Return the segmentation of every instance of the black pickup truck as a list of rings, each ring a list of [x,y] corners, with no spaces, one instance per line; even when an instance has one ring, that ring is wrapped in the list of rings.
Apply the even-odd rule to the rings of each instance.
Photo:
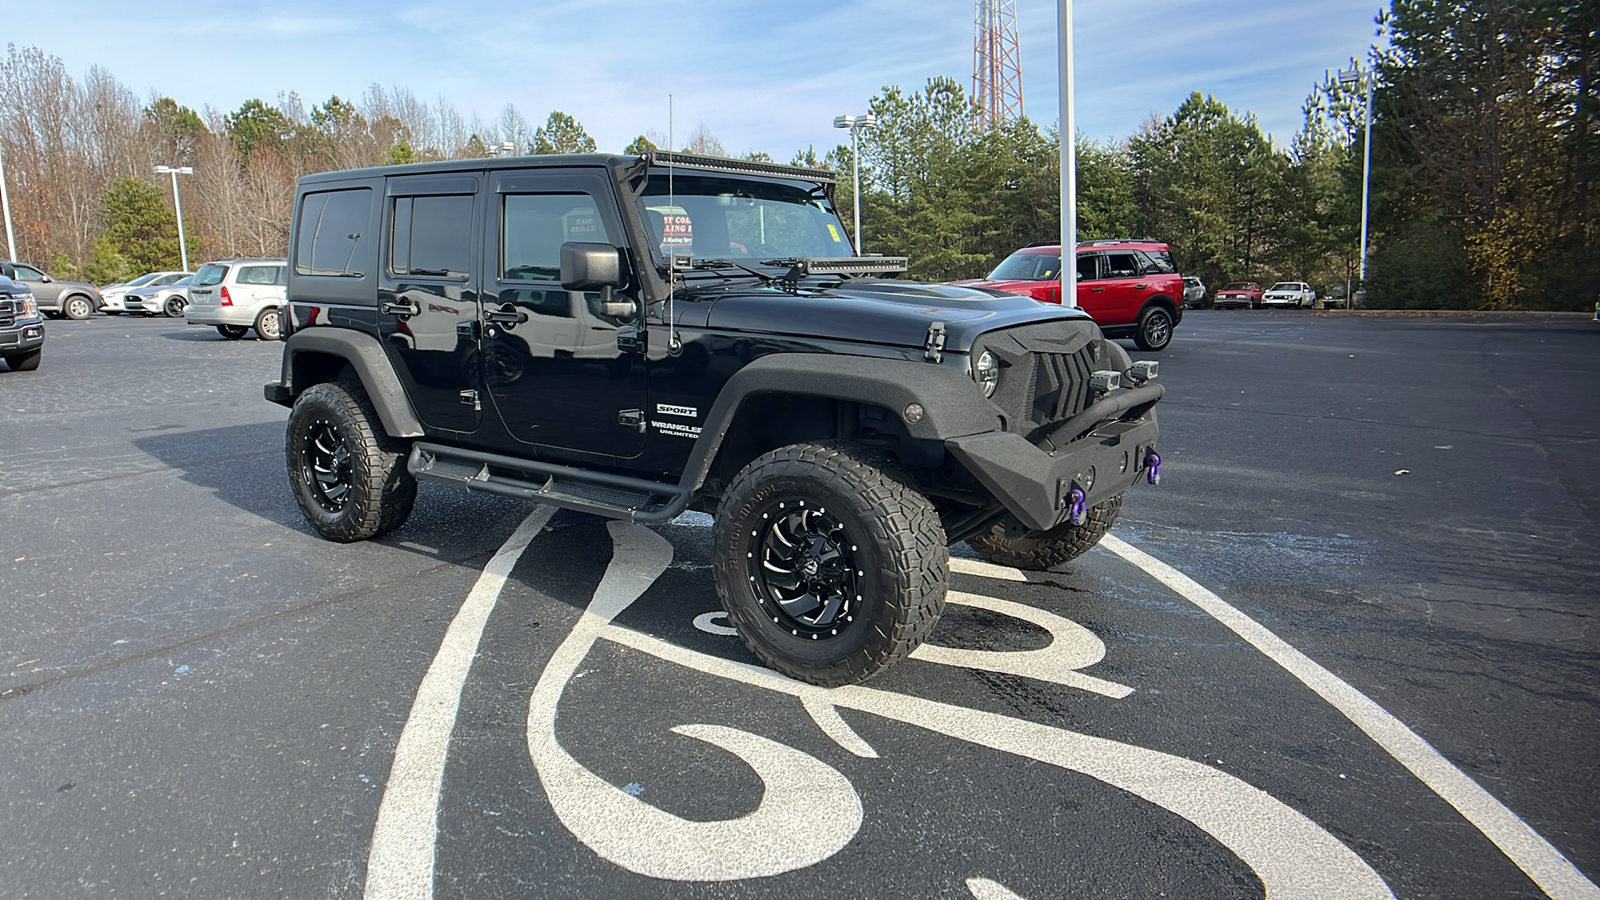
[[[39,368],[45,337],[44,318],[28,285],[15,279],[16,271],[9,263],[0,263],[0,357],[12,371],[31,371]]]
[[[291,408],[285,450],[295,497],[313,527],[336,542],[367,539],[398,528],[410,516],[419,478],[640,523],[669,521],[688,508],[712,513],[716,588],[741,637],[764,662],[789,676],[825,686],[862,681],[918,647],[938,619],[946,596],[949,545],[964,541],[996,563],[1046,569],[1090,549],[1113,524],[1131,484],[1158,478],[1155,363],[1135,363],[1082,312],[1009,294],[901,280],[905,259],[856,256],[833,204],[834,175],[827,171],[654,151],[646,156],[579,155],[456,161],[318,174],[300,180],[292,221],[287,332],[280,380],[265,386],[266,398]]]

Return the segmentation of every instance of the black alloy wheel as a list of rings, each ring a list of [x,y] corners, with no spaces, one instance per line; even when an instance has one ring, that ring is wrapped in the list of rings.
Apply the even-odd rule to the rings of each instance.
[[[767,666],[792,678],[826,687],[863,682],[912,652],[932,630],[942,612],[948,580],[947,541],[936,509],[895,461],[880,452],[847,443],[791,444],[759,456],[740,471],[725,493],[713,524],[714,578],[720,600],[746,646]]]
[[[183,317],[187,303],[183,297],[175,295],[167,298],[163,305],[163,310],[166,316],[174,318]]]
[[[852,624],[859,599],[855,557],[857,549],[840,517],[798,495],[787,495],[768,503],[760,524],[748,543],[747,571],[764,607],[771,613],[775,625],[788,628],[793,636],[805,635],[814,640],[830,640]]]
[[[339,542],[359,541],[389,533],[407,520],[414,505],[418,485],[406,469],[409,443],[387,436],[364,388],[354,383],[322,383],[309,388],[296,399],[287,424],[285,452],[287,467],[296,500],[308,522],[324,537]]]
[[[1141,314],[1134,342],[1141,350],[1154,352],[1165,349],[1171,342],[1173,335],[1173,317],[1163,306],[1153,306],[1148,308]]]
[[[311,497],[326,512],[336,514],[342,512],[348,502],[352,483],[352,467],[348,445],[337,429],[328,419],[319,416],[310,423],[307,438],[302,449],[300,464],[305,473]]]
[[[248,327],[237,325],[217,325],[215,329],[225,338],[231,340],[238,340],[243,338],[248,332]]]

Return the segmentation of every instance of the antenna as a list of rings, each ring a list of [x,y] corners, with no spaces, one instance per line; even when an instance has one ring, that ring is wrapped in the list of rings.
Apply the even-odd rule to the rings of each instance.
[[[677,276],[677,254],[664,248],[668,262],[669,293],[667,310],[668,330],[668,341],[667,350],[669,355],[676,356],[682,352],[682,346],[675,329],[675,291]],[[674,170],[672,158],[669,154],[667,162],[669,181],[669,209],[676,209],[673,176]],[[675,146],[673,127],[673,95],[669,92],[669,152]]]

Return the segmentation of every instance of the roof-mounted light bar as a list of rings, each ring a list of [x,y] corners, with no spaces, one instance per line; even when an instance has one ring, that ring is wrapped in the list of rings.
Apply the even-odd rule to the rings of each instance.
[[[737,174],[749,174],[799,180],[830,185],[837,184],[837,175],[831,170],[698,155],[659,150],[652,150],[648,155],[651,165],[656,166],[692,169]]]
[[[908,257],[877,257],[803,258],[792,260],[774,260],[769,262],[792,265],[790,276],[795,278],[816,275],[883,275],[904,274],[908,269]]]

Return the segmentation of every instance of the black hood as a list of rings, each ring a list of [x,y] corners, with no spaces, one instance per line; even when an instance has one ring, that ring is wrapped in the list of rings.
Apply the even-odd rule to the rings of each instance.
[[[967,353],[977,335],[1000,328],[1055,319],[1088,319],[1082,311],[1011,294],[948,285],[864,279],[822,289],[803,288],[793,292],[775,286],[717,285],[693,291],[696,301],[711,302],[706,325],[709,329],[922,347],[932,322],[945,323],[946,350]]]

